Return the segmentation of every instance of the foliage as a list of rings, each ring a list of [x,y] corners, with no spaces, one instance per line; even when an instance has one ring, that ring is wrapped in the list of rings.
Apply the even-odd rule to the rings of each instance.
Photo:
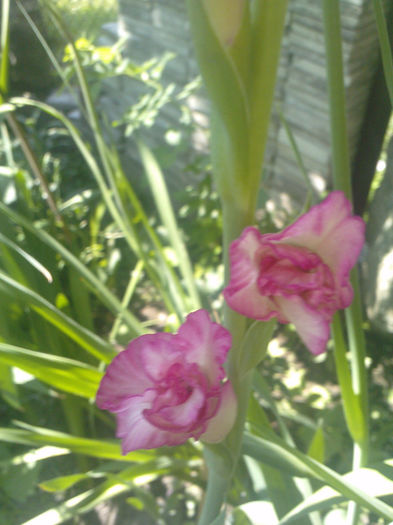
[[[72,110],[65,113],[41,101],[28,98],[7,98],[7,62],[3,53],[0,80],[2,97],[0,133],[0,390],[4,402],[0,407],[0,524],[96,523],[103,511],[115,510],[119,524],[196,524],[205,495],[221,504],[222,493],[211,496],[205,464],[217,466],[218,486],[227,470],[228,443],[204,449],[199,442],[121,455],[119,443],[113,440],[115,421],[95,406],[95,394],[106,365],[129,340],[150,330],[175,331],[189,312],[203,305],[219,320],[224,272],[221,234],[228,226],[228,217],[222,213],[220,200],[228,178],[217,182],[216,165],[210,166],[204,158],[194,158],[185,169],[198,182],[177,191],[178,211],[174,205],[161,168],[186,145],[191,131],[184,99],[199,85],[198,79],[183,90],[162,79],[166,63],[174,57],[167,54],[138,65],[122,57],[123,41],[107,47],[93,41],[95,30],[84,26],[86,34],[67,43],[62,64],[54,59],[65,89],[77,95]],[[364,464],[351,465],[352,439],[342,409],[341,391],[336,376],[338,366],[331,352],[319,357],[310,356],[290,327],[246,323],[240,342],[239,375],[248,377],[242,404],[247,424],[243,445],[237,443],[240,460],[227,477],[233,476],[223,510],[212,523],[224,523],[226,516],[235,524],[249,524],[264,515],[269,522],[321,524],[331,513],[341,513],[350,499],[362,507],[361,518],[375,524],[378,519],[392,520],[391,442],[390,389],[382,373],[393,365],[385,355],[390,343],[377,341],[375,334],[365,331],[370,352],[368,375],[375,378],[371,390],[373,437],[368,470]],[[199,41],[211,43],[221,71],[232,89],[220,100],[221,87],[212,83],[213,101],[229,136],[243,142],[246,133],[253,133],[251,152],[263,138],[268,96],[259,107],[257,98],[250,101],[261,120],[244,129],[249,91],[242,89],[242,71],[236,69],[240,55],[224,51],[209,25],[200,30]],[[141,139],[167,103],[177,106],[182,140],[155,155]],[[112,123],[104,112],[96,113],[105,93],[119,78],[140,85],[141,97]],[[140,154],[144,185],[137,184],[132,176],[137,167],[124,165],[113,140],[125,134]],[[92,2],[58,2],[61,14],[52,13],[54,22],[63,27],[76,7],[91,17]],[[253,161],[248,186],[236,170],[229,175],[244,197],[256,179],[257,161]],[[114,13],[113,2],[93,3],[98,17]],[[263,230],[272,232],[274,219],[266,210],[260,222]],[[244,152],[233,150],[230,158],[243,159]],[[3,25],[2,50],[7,48],[7,35]],[[344,404],[353,401],[351,388],[346,398]],[[227,143],[216,141],[227,155]],[[234,105],[238,120],[230,115]],[[262,36],[253,34],[259,46]],[[372,491],[366,484],[372,475]]]

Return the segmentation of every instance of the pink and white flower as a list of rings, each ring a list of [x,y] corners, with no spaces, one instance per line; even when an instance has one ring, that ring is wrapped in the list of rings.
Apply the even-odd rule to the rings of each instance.
[[[230,251],[231,274],[230,281],[224,292],[224,296],[229,306],[234,310],[252,319],[265,320],[275,317],[282,323],[293,322],[302,340],[312,353],[318,354],[324,351],[329,337],[331,320],[336,310],[348,307],[352,300],[353,292],[349,279],[350,271],[355,264],[363,246],[365,225],[362,219],[352,215],[350,203],[342,192],[334,191],[324,201],[312,208],[280,233],[272,234],[262,234],[254,227],[247,227],[238,239],[231,244]]]
[[[117,415],[117,437],[122,439],[122,454],[138,449],[145,449],[182,444],[191,437],[213,443],[222,441],[235,421],[237,405],[235,394],[229,381],[225,381],[225,372],[222,366],[231,345],[231,335],[224,327],[211,321],[208,312],[202,309],[189,314],[177,334],[159,333],[141,336],[131,342],[126,349],[116,356],[108,367],[97,392],[96,401],[99,408],[109,410]]]

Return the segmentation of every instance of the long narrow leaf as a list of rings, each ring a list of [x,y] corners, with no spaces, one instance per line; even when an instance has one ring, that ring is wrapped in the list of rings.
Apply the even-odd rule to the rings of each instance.
[[[111,477],[96,488],[91,489],[68,500],[58,506],[47,511],[22,524],[25,525],[58,525],[74,517],[92,510],[97,504],[117,496],[125,492],[132,490],[134,486],[137,486],[148,481],[152,481],[160,475],[170,472],[173,468],[173,462],[167,458],[158,458],[140,465],[136,465],[128,468]]]
[[[108,199],[108,189],[106,185],[99,182],[103,196],[111,205],[110,210],[114,218],[121,228],[125,237],[131,244],[137,254],[145,263],[146,270],[153,282],[160,290],[164,301],[169,310],[181,317],[181,313],[174,300],[179,294],[166,294],[166,287],[161,285],[160,275],[151,266],[143,248],[137,237],[133,219],[130,215],[127,197],[131,192],[134,205],[137,199],[127,179],[119,161],[116,150],[111,150],[106,144],[91,94],[90,88],[78,53],[73,41],[65,25],[52,4],[48,2],[46,4],[56,24],[67,40],[73,56],[73,60],[88,119],[97,148],[98,153],[108,182],[112,196]],[[176,285],[177,278],[175,274],[171,272],[170,266],[164,257],[164,262]],[[151,229],[148,225],[148,221],[143,220],[144,225],[148,230],[151,234]],[[139,212],[142,208],[138,201],[137,206]],[[160,255],[163,250],[159,250]]]
[[[152,153],[145,144],[139,141],[137,142],[140,154],[154,200],[162,221],[167,230],[169,239],[173,249],[176,254],[180,270],[181,271],[192,303],[190,307],[194,309],[200,308],[200,301],[195,282],[190,259],[177,224],[164,177],[158,164]]]
[[[31,232],[34,235],[45,243],[49,247],[64,258],[77,272],[82,278],[81,283],[85,282],[89,284],[89,289],[116,315],[121,315],[124,320],[135,335],[140,335],[145,332],[144,328],[134,315],[122,306],[120,302],[100,280],[76,257],[65,247],[49,234],[43,230],[36,227],[29,221],[21,215],[11,209],[4,204],[0,202],[0,213],[12,219],[15,223]]]
[[[40,295],[15,281],[4,273],[0,271],[0,287],[14,298],[19,300],[28,305],[40,315],[62,331],[75,341],[82,347],[97,358],[106,362],[110,362],[116,354],[112,346],[97,335],[82,326],[59,310]]]
[[[81,362],[63,357],[37,352],[24,348],[22,348],[0,342],[0,361],[11,366],[15,366],[31,374],[42,381],[58,389],[77,395],[89,398],[94,398],[102,375],[100,371]]]
[[[119,209],[114,201],[113,194],[113,189],[109,189],[99,166],[96,160],[82,139],[78,130],[71,122],[68,118],[52,107],[44,103],[21,97],[15,97],[10,101],[17,106],[29,106],[36,107],[62,122],[68,131],[96,180],[105,203],[116,224],[120,229],[126,241],[135,254],[144,261],[146,270],[153,283],[161,293],[163,299],[168,309],[179,317],[177,308],[172,296],[167,293],[167,287],[162,284],[160,273],[150,264],[150,261],[145,249],[137,236],[133,223],[125,209]],[[135,319],[131,327],[136,331],[135,323]],[[148,235],[152,236],[152,230],[150,230]],[[107,149],[104,143],[101,147]],[[168,264],[164,258],[164,264]],[[143,328],[139,331],[144,332]],[[146,228],[146,220],[144,224]]]
[[[22,257],[32,266],[44,276],[49,283],[53,282],[53,277],[47,268],[46,268],[35,258],[22,249],[15,243],[9,239],[0,232],[0,242],[5,244],[9,247],[15,251]]]
[[[24,429],[0,428],[0,441],[8,442],[40,447],[44,445],[65,449],[74,453],[100,458],[129,462],[144,462],[149,460],[155,456],[155,452],[145,451],[132,452],[125,456],[122,455],[119,443],[109,442],[105,440],[98,440],[74,436],[66,433],[54,431],[39,427],[18,423]]]
[[[372,497],[381,497],[393,495],[393,460],[387,460],[382,463],[377,465],[372,468],[364,468],[350,472],[350,473],[343,475],[343,479],[357,487]],[[280,525],[285,525],[306,515],[310,512],[317,510],[326,510],[346,499],[341,494],[333,489],[325,486],[317,491],[292,510],[280,521]]]
[[[393,521],[393,508],[381,501],[369,495],[369,493],[362,490],[356,486],[354,481],[349,482],[342,476],[304,454],[294,448],[290,447],[280,440],[271,441],[270,439],[263,439],[246,433],[244,437],[242,452],[263,462],[269,462],[268,457],[274,458],[273,463],[270,458],[270,464],[276,463],[277,468],[285,468],[285,463],[298,466],[298,468],[303,470],[303,475],[310,476],[322,481],[344,496],[347,499],[353,501],[377,514],[385,519]]]
[[[393,109],[393,60],[391,47],[389,39],[389,34],[387,29],[385,13],[384,12],[384,3],[380,0],[372,0],[377,27],[382,60],[386,83],[389,95],[391,106]]]

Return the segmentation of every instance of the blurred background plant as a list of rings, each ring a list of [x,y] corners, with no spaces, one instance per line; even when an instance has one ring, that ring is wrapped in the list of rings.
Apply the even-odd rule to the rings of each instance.
[[[199,443],[174,448],[136,452],[123,457],[114,436],[114,420],[94,407],[94,395],[105,365],[133,337],[150,330],[175,330],[185,314],[203,304],[219,319],[223,278],[221,243],[222,217],[217,194],[211,179],[211,168],[204,152],[188,150],[189,141],[200,131],[186,102],[201,88],[197,77],[185,86],[177,85],[166,71],[176,56],[168,51],[140,63],[125,55],[126,38],[114,39],[106,24],[117,19],[118,3],[109,0],[33,2],[11,3],[12,19],[7,18],[7,1],[3,0],[0,148],[0,388],[4,403],[0,403],[0,524],[50,525],[65,523],[195,524],[206,479]],[[287,427],[299,449],[342,474],[350,470],[351,441],[346,430],[331,352],[316,359],[304,349],[289,326],[278,328],[259,373],[268,389],[258,380],[250,412],[262,406],[276,431]],[[390,358],[391,338],[377,334],[367,325],[373,432],[371,464],[393,457],[391,411],[393,399],[390,381],[393,365]],[[246,457],[240,463],[229,501],[233,508],[257,499],[269,505],[277,470]],[[267,206],[269,192],[262,187],[258,216],[260,228],[270,232],[293,220],[297,210]],[[160,131],[163,141],[145,146],[161,112],[172,110],[174,126]],[[172,166],[181,157],[184,185],[165,179],[161,169]],[[117,95],[128,82],[137,86],[130,104],[117,103]],[[32,41],[38,58],[25,67],[26,51]],[[240,509],[233,519],[235,524],[252,523]],[[378,523],[379,517],[364,510],[363,523]],[[341,510],[330,506],[323,520],[328,525],[329,513]],[[141,160],[130,162],[129,149]],[[24,39],[15,37],[23,23]],[[313,490],[321,486],[320,481],[312,481]],[[300,499],[297,493],[287,504]],[[6,50],[10,46],[9,70]]]

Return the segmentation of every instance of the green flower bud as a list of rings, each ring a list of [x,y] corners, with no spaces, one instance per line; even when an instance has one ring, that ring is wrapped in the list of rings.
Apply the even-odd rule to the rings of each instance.
[[[208,16],[211,25],[218,39],[224,48],[231,47],[240,28],[242,20],[244,7],[247,0],[202,0],[202,3]]]

